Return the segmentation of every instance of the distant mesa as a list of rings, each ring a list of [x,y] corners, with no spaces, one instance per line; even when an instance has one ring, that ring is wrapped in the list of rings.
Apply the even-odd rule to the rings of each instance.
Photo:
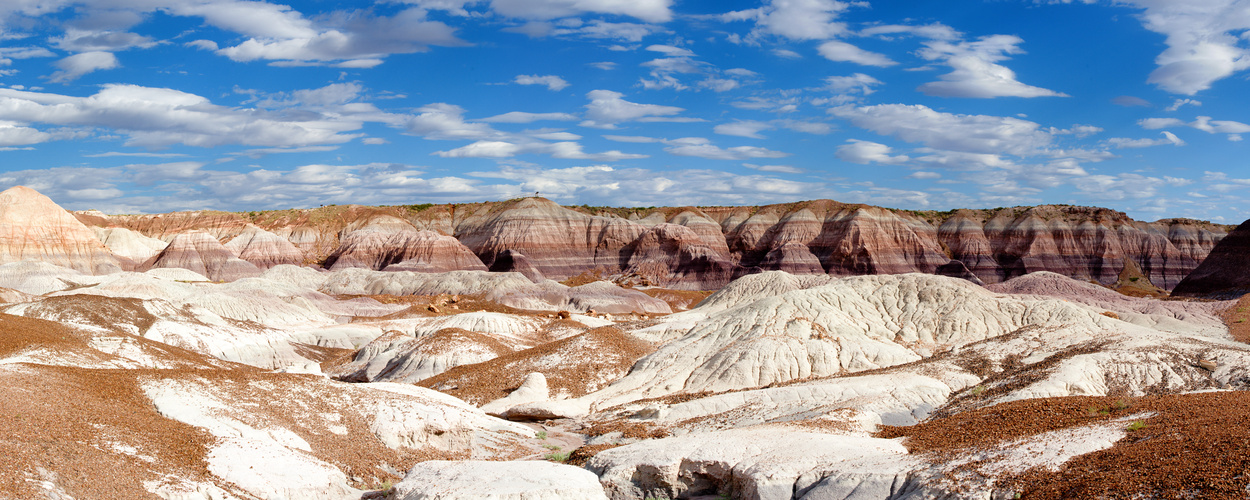
[[[0,194],[0,264],[34,259],[91,274],[169,267],[188,269],[220,281],[255,275],[266,269],[291,264],[331,270],[357,268],[425,273],[456,271],[519,272],[535,283],[589,275],[639,285],[691,290],[713,290],[738,277],[771,270],[832,276],[922,273],[957,277],[989,285],[1041,270],[1127,289],[1146,283],[1166,291],[1180,283],[1227,234],[1228,227],[1184,218],[1142,222],[1105,208],[1050,205],[941,212],[905,211],[825,200],[761,206],[648,208],[644,209],[567,207],[536,197],[473,204],[372,207],[353,205],[247,213],[200,211],[147,215],[105,215],[95,210],[70,214],[32,189],[18,186]],[[1229,279],[1208,266],[1192,279]],[[1139,281],[1118,284],[1127,268]]]

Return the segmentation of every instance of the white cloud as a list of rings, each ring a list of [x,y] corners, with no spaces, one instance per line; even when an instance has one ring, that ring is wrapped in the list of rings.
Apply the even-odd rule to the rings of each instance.
[[[654,44],[646,47],[646,50],[655,52],[659,52],[671,57],[694,57],[695,53],[687,49],[670,45]]]
[[[696,137],[689,137],[664,142],[671,145],[663,149],[668,153],[679,156],[688,156],[720,160],[742,160],[756,158],[782,158],[790,154],[760,147],[744,146],[721,148],[712,144],[708,139]]]
[[[739,120],[737,121],[718,125],[714,127],[714,132],[718,134],[745,137],[759,139],[764,139],[765,137],[759,134],[760,131],[774,128],[768,123],[750,120]]]
[[[805,172],[803,170],[792,166],[784,165],[757,165],[748,163],[744,163],[743,166],[755,170],[766,172],[794,174],[801,174]]]
[[[570,37],[576,37],[637,43],[647,36],[662,30],[659,26],[647,24],[629,23],[616,23],[600,20],[596,20],[589,23],[568,27],[554,28],[548,33],[553,36]],[[616,46],[610,50],[632,50],[638,47],[628,47]],[[580,20],[573,19],[579,24]]]
[[[669,117],[681,113],[685,109],[677,107],[649,104],[634,103],[623,99],[623,94],[607,90],[593,90],[586,95],[592,101],[585,106],[587,120],[582,123],[583,126],[602,128],[614,128],[618,123],[649,118],[660,118]]]
[[[101,31],[90,31],[71,28],[67,30],[63,36],[50,39],[61,50],[76,52],[111,51],[125,50],[132,48],[149,48],[156,45],[156,41],[149,37],[128,32],[107,30]]]
[[[452,158],[491,158],[498,159],[514,157],[520,154],[544,154],[560,159],[567,159],[601,161],[615,161],[646,158],[649,155],[630,154],[615,150],[598,153],[586,153],[580,144],[570,141],[551,143],[532,142],[528,143],[517,143],[505,141],[479,141],[465,146],[447,151],[435,152],[437,156]]]
[[[569,83],[558,76],[552,75],[518,75],[513,82],[523,85],[543,85],[547,86],[549,90],[558,91],[568,87]]]
[[[631,136],[609,135],[603,135],[602,137],[606,139],[618,142],[637,143],[654,143],[663,142],[663,139],[641,136]]]
[[[869,66],[886,67],[898,64],[885,55],[865,50],[848,43],[834,40],[823,43],[818,48],[818,52],[828,60],[840,62],[849,62]]]
[[[430,45],[459,46],[467,44],[455,36],[455,30],[442,22],[427,20],[425,9],[411,8],[390,17],[338,12],[321,19],[322,26],[315,26],[293,10],[286,13],[292,18],[303,22],[292,22],[275,28],[281,35],[256,35],[235,46],[220,49],[216,52],[238,62],[265,60],[289,63],[320,64],[335,62],[344,67],[369,67],[377,65],[388,54],[426,51]]]
[[[161,147],[177,144],[208,147],[227,144],[276,147],[293,147],[347,142],[357,136],[345,133],[362,127],[358,119],[324,117],[317,113],[305,113],[286,118],[252,109],[235,108],[215,105],[203,97],[171,89],[121,85],[105,85],[99,92],[86,98],[0,88],[0,114],[15,122],[32,124],[39,123],[62,126],[99,127],[128,136],[127,145],[146,147]]]
[[[939,179],[943,176],[936,172],[921,171],[917,171],[910,174],[906,177],[910,178],[924,180],[930,180]]]
[[[110,52],[85,52],[66,57],[54,64],[61,70],[51,74],[48,78],[50,82],[61,83],[74,80],[88,73],[100,70],[114,69],[120,65],[115,55]]]
[[[198,39],[190,42],[186,42],[184,45],[202,50],[213,51],[219,50],[219,45],[215,42],[211,40],[202,39]]]
[[[30,127],[21,126],[15,123],[0,121],[0,146],[7,147],[16,146],[20,146],[45,142],[52,139],[52,135]]]
[[[1181,107],[1185,105],[1199,106],[1203,105],[1201,101],[1190,99],[1175,99],[1173,104],[1164,109],[1169,112],[1177,111]]]
[[[994,35],[981,38],[974,42],[963,41],[956,43],[938,40],[926,42],[919,55],[927,60],[940,61],[951,67],[954,71],[940,76],[940,81],[923,84],[916,89],[928,95],[944,97],[968,97],[977,98],[1066,96],[1066,94],[1024,84],[1018,81],[1014,72],[997,63],[1008,59],[1007,54],[1018,54],[1024,52],[1017,47],[1023,40],[1013,35]]]
[[[1137,121],[1138,125],[1146,129],[1158,129],[1185,125],[1184,121],[1174,118],[1148,118]]]
[[[939,23],[934,23],[926,25],[883,25],[871,26],[857,32],[861,36],[878,37],[891,40],[892,35],[912,35],[935,40],[954,40],[961,37],[961,33],[946,25]]]
[[[599,62],[589,63],[590,66],[603,70],[608,71],[613,70],[617,68],[617,63],[609,61]]]
[[[491,0],[491,7],[497,12],[506,16],[527,19],[547,20],[574,16],[585,13],[611,14],[634,17],[648,22],[663,23],[672,19],[671,5],[673,0]]]
[[[1052,135],[1073,135],[1078,138],[1082,138],[1099,133],[1104,132],[1103,128],[1091,125],[1083,125],[1077,124],[1067,129],[1059,129],[1051,126],[1048,130]]]
[[[868,75],[861,73],[856,73],[848,76],[832,76],[824,79],[826,84],[824,88],[838,94],[851,95],[849,94],[870,95],[875,91],[873,87],[883,84],[882,82]]]
[[[893,151],[889,146],[874,142],[849,139],[846,144],[839,147],[835,156],[844,161],[860,164],[879,163],[883,164],[898,165],[908,162],[910,158],[905,155],[890,156]]]
[[[1250,125],[1241,122],[1222,120],[1212,120],[1211,117],[1203,116],[1198,116],[1194,121],[1187,126],[1210,133],[1215,133],[1238,134],[1250,132]]]
[[[564,113],[537,113],[519,112],[515,111],[477,120],[479,121],[493,123],[531,123],[537,121],[553,120],[556,121],[570,121],[578,119],[575,115]]]
[[[1207,116],[1199,116],[1192,122],[1187,123],[1175,118],[1150,118],[1139,120],[1137,124],[1146,129],[1158,129],[1185,126],[1213,134],[1217,133],[1228,134],[1229,141],[1241,141],[1240,134],[1250,133],[1250,124],[1235,121],[1223,120],[1215,120]]]
[[[773,49],[772,52],[775,55],[787,59],[801,59],[802,55],[794,51],[786,49]]]
[[[835,21],[839,15],[850,7],[850,3],[834,0],[769,0],[764,6],[754,9],[732,12],[721,16],[724,21],[754,20],[756,24],[748,38],[757,39],[766,34],[779,36],[793,40],[824,40],[844,34],[847,30],[845,24]]]
[[[1165,137],[1158,139],[1140,139],[1114,138],[1108,139],[1108,143],[1117,148],[1140,148],[1164,145],[1184,146],[1186,143],[1171,132],[1164,131],[1160,133]]]
[[[882,135],[892,136],[908,142],[919,143],[938,149],[974,153],[1028,155],[1042,154],[1052,141],[1052,135],[1041,129],[1038,123],[1011,117],[955,114],[936,111],[923,105],[885,104],[859,107],[843,106],[829,109],[830,114],[847,120],[857,126]]]
[[[1136,0],[1128,3],[1146,9],[1138,17],[1147,29],[1165,35],[1166,49],[1156,57],[1155,62],[1158,67],[1150,74],[1147,81],[1167,91],[1178,94],[1191,95],[1211,87],[1214,82],[1250,67],[1250,56],[1239,39],[1250,26],[1250,15],[1240,0],[1210,0],[1199,2],[1160,0]]]
[[[458,106],[445,103],[433,103],[418,109],[418,114],[407,117],[404,121],[404,127],[409,133],[436,140],[479,139],[504,137],[504,134],[495,130],[483,123],[474,123],[466,122],[463,117],[465,110]]]

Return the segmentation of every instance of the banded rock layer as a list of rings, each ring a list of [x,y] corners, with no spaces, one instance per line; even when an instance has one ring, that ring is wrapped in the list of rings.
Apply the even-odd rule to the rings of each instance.
[[[105,217],[81,212],[78,218],[91,226],[126,228],[167,242],[173,235],[199,228],[226,242],[247,230],[249,223],[286,239],[305,254],[305,262],[320,262],[326,267],[360,267],[425,271],[458,269],[520,271],[531,277],[561,280],[589,272],[601,276],[641,276],[648,283],[674,288],[713,289],[736,277],[769,270],[834,275],[924,273],[956,276],[988,284],[1039,271],[1049,271],[1080,279],[1112,284],[1128,262],[1136,266],[1151,283],[1170,290],[1201,262],[1229,228],[1184,218],[1141,223],[1113,210],[1092,207],[1046,206],[936,212],[913,212],[824,200],[766,206],[622,209],[561,206],[539,197],[502,202],[384,207],[339,206],[242,214],[191,212],[158,215]]]

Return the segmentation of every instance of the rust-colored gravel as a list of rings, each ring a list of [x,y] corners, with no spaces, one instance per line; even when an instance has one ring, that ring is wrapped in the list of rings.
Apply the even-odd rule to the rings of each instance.
[[[674,311],[682,311],[694,308],[698,304],[703,300],[715,292],[715,290],[701,291],[679,290],[660,288],[648,288],[640,290],[647,295],[667,302]]]
[[[588,445],[577,448],[572,451],[565,463],[571,465],[582,467],[592,458],[599,453],[606,450],[622,446],[618,444],[600,444],[596,445]]]
[[[1046,398],[1011,402],[925,422],[911,427],[886,427],[879,437],[905,437],[904,444],[915,453],[930,453],[937,461],[950,452],[988,446],[1026,436],[1142,412],[1153,412],[1157,415],[1143,420],[1144,427],[1133,431],[1111,448],[1075,457],[1055,472],[1038,469],[1005,481],[1025,499],[1087,499],[1174,498],[1217,499],[1246,498],[1250,478],[1250,393],[1244,391],[1149,396],[1138,398],[1091,397]]]
[[[637,359],[654,351],[655,347],[649,343],[631,336],[614,327],[608,326],[590,330],[582,334],[502,356],[482,363],[458,366],[441,374],[421,381],[418,385],[438,390],[478,405],[503,397],[520,386],[526,375],[532,372],[543,372],[553,396],[563,392],[575,398],[598,389],[624,375]]]
[[[1224,311],[1220,316],[1228,328],[1230,333],[1233,337],[1237,341],[1250,343],[1250,294],[1241,297],[1235,304]]]

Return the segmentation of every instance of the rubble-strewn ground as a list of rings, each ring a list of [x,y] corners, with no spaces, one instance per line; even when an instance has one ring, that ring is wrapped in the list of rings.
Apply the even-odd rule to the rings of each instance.
[[[527,488],[534,495],[586,495],[587,487],[613,500],[728,496],[741,499],[1068,498],[1242,498],[1250,484],[1250,344],[1250,301],[1191,301],[1119,294],[1109,288],[1041,272],[985,288],[960,279],[916,274],[838,278],[771,272],[743,277],[713,294],[646,287],[643,293],[589,278],[577,288],[548,287],[478,271],[425,275],[356,270],[314,273],[284,265],[232,283],[213,283],[173,270],[91,276],[50,266],[0,265],[0,286],[12,289],[0,311],[0,450],[0,498],[372,498],[391,490],[416,499],[430,476],[501,488]],[[498,304],[491,297],[523,297],[526,303],[617,300],[650,308],[657,297],[676,313],[526,309]],[[529,478],[522,471],[537,460],[567,464],[539,469]],[[380,290],[421,289],[419,296],[366,292]]]

